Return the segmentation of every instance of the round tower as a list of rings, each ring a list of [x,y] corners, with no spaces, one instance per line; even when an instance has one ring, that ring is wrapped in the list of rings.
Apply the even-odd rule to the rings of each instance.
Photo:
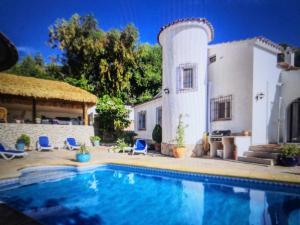
[[[202,148],[202,140],[203,134],[206,130],[207,122],[207,64],[208,42],[213,39],[213,29],[210,23],[204,18],[195,19],[177,20],[161,28],[157,38],[162,48],[163,61],[162,104],[162,125],[163,129],[162,136],[162,153],[172,155],[171,150],[175,142],[177,128],[180,114],[182,115],[182,119],[185,126],[185,144],[188,151],[187,155],[199,155]]]

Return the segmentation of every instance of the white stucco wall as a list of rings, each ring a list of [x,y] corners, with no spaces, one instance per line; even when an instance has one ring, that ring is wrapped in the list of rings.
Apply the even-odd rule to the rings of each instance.
[[[163,109],[163,126],[162,139],[163,143],[174,143],[176,135],[176,130],[178,125],[179,115],[183,114],[183,121],[186,127],[185,132],[185,143],[192,146],[197,144],[201,144],[201,139],[206,129],[206,85],[207,63],[207,51],[208,35],[207,30],[203,28],[203,24],[195,22],[187,22],[185,23],[179,23],[166,28],[160,35],[160,42],[163,48],[163,89],[168,88],[169,90],[169,94],[163,93],[162,101]],[[195,81],[197,89],[193,91],[181,92],[177,92],[177,79],[178,67],[183,64],[195,64],[197,68],[196,71],[196,79]]]
[[[282,71],[281,76],[281,82],[283,83],[281,95],[282,95],[285,107],[286,106],[287,106],[295,100],[299,98],[300,98],[300,70],[296,70],[298,71]]]
[[[289,119],[288,110],[291,103],[296,100],[300,98],[300,70],[296,71],[282,71],[281,76],[282,87],[281,88],[281,96],[283,100],[282,103],[282,108],[280,116],[280,118],[282,122],[280,126],[280,136],[281,140],[285,142],[288,141],[289,137]]]
[[[252,114],[252,145],[263,144],[277,142],[277,132],[278,104],[276,104],[276,100],[278,99],[279,95],[277,83],[278,83],[281,69],[277,67],[277,54],[266,50],[256,45],[253,50],[253,73]],[[265,96],[262,99],[258,100],[255,99],[256,95],[261,93]]]
[[[137,132],[137,137],[149,140],[152,140],[152,133],[154,128],[156,124],[156,108],[161,107],[162,105],[162,98],[158,98],[151,101],[149,101],[139,105],[136,105],[134,108],[134,122],[135,120],[134,126],[134,130],[136,134]],[[144,130],[139,130],[138,128],[139,122],[138,113],[142,111],[146,111],[146,129]],[[161,119],[164,120],[164,118]]]
[[[253,62],[252,53],[253,45],[251,40],[232,43],[226,43],[209,46],[209,57],[216,55],[216,61],[208,64],[209,94],[209,100],[215,98],[232,95],[232,116],[231,120],[221,121],[211,121],[209,128],[209,131],[230,129],[233,133],[238,133],[244,130],[251,130],[252,126],[252,66]]]

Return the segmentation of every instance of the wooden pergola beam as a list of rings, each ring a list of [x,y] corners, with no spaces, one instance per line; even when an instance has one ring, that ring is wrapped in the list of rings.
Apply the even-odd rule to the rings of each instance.
[[[88,121],[87,108],[87,104],[85,103],[83,103],[83,123],[84,125],[88,125]]]
[[[36,99],[34,98],[32,98],[32,122],[35,123],[36,123]]]

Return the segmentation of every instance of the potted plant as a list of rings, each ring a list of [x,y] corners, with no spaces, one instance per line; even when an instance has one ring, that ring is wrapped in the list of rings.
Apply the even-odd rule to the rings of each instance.
[[[90,139],[94,147],[95,146],[99,146],[100,144],[100,140],[102,139],[98,136],[91,136]]]
[[[162,134],[162,129],[160,125],[158,123],[154,128],[152,134],[152,138],[155,142],[155,145],[154,146],[156,151],[161,151]]]
[[[91,156],[85,145],[81,145],[79,150],[77,151],[76,156],[76,161],[79,162],[86,162],[90,161],[91,157]]]
[[[185,154],[186,150],[184,140],[184,125],[182,119],[182,114],[180,114],[179,118],[179,122],[177,127],[176,136],[176,143],[174,147],[173,148],[173,153],[174,157],[179,158],[183,157]]]
[[[280,149],[280,153],[278,157],[278,164],[285,166],[294,166],[298,165],[298,159],[297,157],[299,153],[299,150],[297,146],[293,144],[284,144]]]
[[[24,151],[25,147],[28,149],[30,145],[30,137],[28,135],[24,134],[22,134],[17,140],[16,145],[16,149],[20,151]]]

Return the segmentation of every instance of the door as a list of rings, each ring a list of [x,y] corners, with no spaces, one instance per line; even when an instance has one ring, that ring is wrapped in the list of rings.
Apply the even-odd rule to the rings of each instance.
[[[290,113],[290,142],[295,142],[300,143],[300,99],[299,99],[295,101],[291,104]]]

